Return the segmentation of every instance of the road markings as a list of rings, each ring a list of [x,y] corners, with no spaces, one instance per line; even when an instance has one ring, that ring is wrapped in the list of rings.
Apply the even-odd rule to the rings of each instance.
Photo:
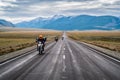
[[[99,50],[97,50],[97,49],[90,46],[86,43],[81,43],[87,46],[89,50],[96,52],[102,55],[103,56],[108,58],[112,60],[120,63],[120,60],[117,59],[106,54],[107,53],[103,53]]]
[[[100,54],[109,58],[115,61],[120,63],[120,61],[112,57],[102,53],[100,53]]]
[[[19,58],[23,57],[29,53],[31,53],[31,51],[27,53],[26,51],[27,54],[24,54],[14,58],[4,62],[5,63],[1,63],[0,66],[4,65],[13,61],[18,59]],[[55,43],[53,43],[49,44],[46,48],[45,46],[45,50],[53,45]],[[36,52],[36,51],[35,50],[35,52]]]
[[[33,57],[37,55],[37,54],[29,56],[26,60],[25,60],[16,65],[11,68],[0,74],[0,78],[1,77],[9,73],[15,69],[16,68],[22,65],[26,62]]]
[[[66,71],[65,68],[66,70],[65,59],[66,58],[64,54],[63,57],[63,70],[61,71],[65,72]]]
[[[66,57],[65,56],[64,54],[63,57],[64,61]]]

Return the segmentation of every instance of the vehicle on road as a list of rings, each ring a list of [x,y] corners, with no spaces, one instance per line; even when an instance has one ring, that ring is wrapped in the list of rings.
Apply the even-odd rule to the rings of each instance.
[[[58,41],[58,37],[56,35],[55,39],[56,43]]]
[[[64,37],[62,37],[62,40],[64,40]]]
[[[44,49],[43,48],[44,44],[42,42],[38,42],[38,48],[39,54],[43,54]]]
[[[43,35],[39,35],[39,38],[36,39],[37,47],[37,51],[39,51],[39,54],[43,54],[44,49],[46,40],[47,40],[47,38],[42,36]]]

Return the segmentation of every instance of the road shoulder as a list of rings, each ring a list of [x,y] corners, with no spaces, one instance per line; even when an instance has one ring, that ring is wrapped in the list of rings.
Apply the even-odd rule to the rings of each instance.
[[[83,42],[76,41],[79,43],[81,43],[90,47],[101,52],[102,52],[107,55],[115,58],[120,60],[120,53],[115,51],[113,51],[100,47],[90,44]]]
[[[27,53],[31,51],[36,50],[36,45],[29,47],[16,51],[12,52],[11,53],[0,56],[0,63],[2,63],[8,60],[15,58],[19,56]],[[50,43],[52,42],[47,42],[46,45]]]
[[[36,48],[36,44],[35,46],[25,48],[14,52],[11,52],[11,53],[0,56],[0,63],[4,62],[8,60],[16,57],[26,53],[29,51],[30,51]]]

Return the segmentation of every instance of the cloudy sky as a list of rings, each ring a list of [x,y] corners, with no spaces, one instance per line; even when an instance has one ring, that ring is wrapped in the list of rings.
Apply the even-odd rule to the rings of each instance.
[[[120,16],[120,0],[0,0],[0,19],[5,19],[14,23],[15,23],[26,20],[30,20],[37,17],[50,17],[54,15],[60,15],[71,16],[84,14],[93,15],[107,15]]]

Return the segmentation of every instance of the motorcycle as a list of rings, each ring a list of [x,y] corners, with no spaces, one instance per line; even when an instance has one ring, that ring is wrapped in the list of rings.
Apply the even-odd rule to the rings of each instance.
[[[43,54],[43,43],[42,42],[38,42],[38,48],[39,54]]]
[[[64,37],[62,37],[62,40],[64,40]]]
[[[55,38],[56,43],[58,40],[58,38]]]

